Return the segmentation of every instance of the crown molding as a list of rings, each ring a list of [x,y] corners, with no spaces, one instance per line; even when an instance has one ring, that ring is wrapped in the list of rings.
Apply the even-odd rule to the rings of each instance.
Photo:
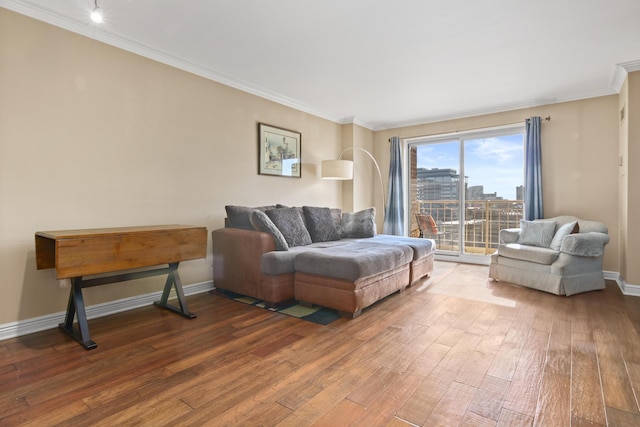
[[[620,63],[615,65],[611,77],[610,82],[610,86],[618,93],[619,93],[626,79],[628,73],[640,71],[640,60],[636,60]]]
[[[323,111],[295,99],[287,97],[234,77],[186,59],[157,49],[95,26],[84,25],[43,7],[34,5],[24,0],[0,0],[0,6],[21,14],[87,37],[161,63],[251,94],[268,100],[333,122],[342,124],[342,118],[332,113]]]
[[[612,95],[620,92],[610,89],[590,91],[570,96],[557,98],[546,98],[532,101],[504,104],[485,108],[469,110],[457,113],[425,117],[419,118],[414,120],[398,122],[377,122],[372,124],[371,130],[375,131],[379,131],[405,127],[422,125],[439,122],[460,119],[523,109],[574,101]]]
[[[636,60],[634,61],[630,61],[618,64],[617,65],[622,68],[628,73],[634,72],[636,71],[640,71],[640,60]]]
[[[619,93],[628,73],[640,70],[640,60],[626,62],[614,65],[607,90],[587,92],[563,98],[548,98],[532,101],[513,103],[449,114],[419,117],[411,120],[392,122],[381,121],[369,122],[357,119],[353,116],[346,117],[322,110],[298,100],[290,98],[202,65],[129,39],[95,26],[89,26],[70,19],[42,6],[33,4],[26,0],[0,0],[0,6],[13,11],[135,54],[219,83],[268,100],[339,124],[356,124],[369,130],[376,131],[419,125],[515,110],[610,95]]]

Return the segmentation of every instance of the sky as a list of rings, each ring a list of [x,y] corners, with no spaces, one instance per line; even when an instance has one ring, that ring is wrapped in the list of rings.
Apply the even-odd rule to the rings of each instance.
[[[524,183],[524,151],[523,134],[512,135],[470,140],[465,140],[465,168],[464,172],[468,179],[468,186],[484,185],[484,193],[492,193],[496,192],[498,196],[508,200],[516,200],[516,187]],[[417,153],[417,167],[430,169],[435,168],[445,169],[450,168],[460,172],[459,157],[459,141],[448,142],[428,144],[419,146]]]

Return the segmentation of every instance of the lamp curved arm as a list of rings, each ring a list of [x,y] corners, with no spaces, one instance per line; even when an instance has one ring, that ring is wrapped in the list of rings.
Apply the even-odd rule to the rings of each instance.
[[[368,155],[374,164],[377,171],[378,176],[380,184],[382,198],[383,208],[383,216],[386,212],[386,206],[385,195],[382,177],[381,175],[381,171],[377,162],[372,154],[363,148],[353,146],[345,149],[339,154],[338,160],[340,160],[345,152],[351,150],[356,151],[360,151]]]

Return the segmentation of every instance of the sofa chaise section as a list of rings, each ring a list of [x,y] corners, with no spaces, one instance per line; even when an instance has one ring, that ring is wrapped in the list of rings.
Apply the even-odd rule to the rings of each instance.
[[[308,303],[336,309],[344,316],[357,317],[363,309],[383,298],[410,285],[410,263],[413,259],[413,250],[407,245],[387,245],[372,241],[360,241],[328,251],[307,251],[295,257],[295,298],[302,303]]]

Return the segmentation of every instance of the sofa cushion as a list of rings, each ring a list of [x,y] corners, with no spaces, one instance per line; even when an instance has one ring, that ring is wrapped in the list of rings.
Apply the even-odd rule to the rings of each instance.
[[[517,259],[545,265],[550,265],[558,258],[559,252],[551,249],[534,246],[529,246],[516,243],[512,243],[510,244],[504,244],[499,246],[498,251],[500,256],[513,259]]]
[[[413,251],[413,259],[416,261],[434,254],[435,250],[435,241],[431,239],[405,237],[392,235],[380,234],[367,241],[372,242],[379,242],[384,244],[403,245],[411,247]]]
[[[305,226],[299,209],[293,208],[283,208],[281,209],[274,209],[266,210],[265,213],[280,231],[284,237],[289,247],[307,245],[312,243],[310,235]]]
[[[522,220],[520,222],[521,227],[518,242],[519,244],[536,246],[545,248],[549,248],[549,247],[554,235],[556,225],[556,221],[538,220],[530,221]]]
[[[576,232],[575,230],[578,225],[578,221],[573,221],[560,226],[555,233],[549,247],[554,250],[559,251],[561,247],[562,241],[564,237],[568,235]]]
[[[315,243],[304,246],[291,247],[289,251],[273,251],[264,253],[261,258],[261,273],[273,276],[277,275],[295,273],[294,262],[296,256],[302,253],[310,251],[322,251],[330,248],[352,244],[355,241],[345,240]]]
[[[253,211],[257,209],[258,210],[265,211],[268,209],[273,209],[277,207],[273,205],[271,206],[251,207],[231,205],[226,205],[225,208],[227,215],[227,225],[232,228],[237,228],[249,230],[254,230],[250,220],[250,216]]]
[[[306,226],[311,238],[312,242],[322,242],[340,240],[340,235],[335,226],[330,209],[325,207],[319,207],[303,206],[303,210],[306,221]]]
[[[341,231],[341,238],[358,238],[373,237],[376,235],[375,216],[375,209],[374,207],[352,213],[342,212]]]
[[[338,208],[330,208],[330,211],[334,225],[338,233],[338,236],[341,236],[341,232],[342,210]]]
[[[306,251],[296,256],[294,262],[296,273],[300,272],[346,280],[354,282],[358,280],[398,268],[411,262],[413,258],[413,252],[410,247],[399,245],[387,245],[371,242],[355,242],[355,243],[334,248],[330,250],[314,251]]]
[[[250,216],[250,221],[252,225],[256,230],[266,232],[272,235],[275,241],[276,249],[278,251],[288,251],[289,247],[287,241],[280,231],[268,216],[263,212],[259,210],[253,210]]]

